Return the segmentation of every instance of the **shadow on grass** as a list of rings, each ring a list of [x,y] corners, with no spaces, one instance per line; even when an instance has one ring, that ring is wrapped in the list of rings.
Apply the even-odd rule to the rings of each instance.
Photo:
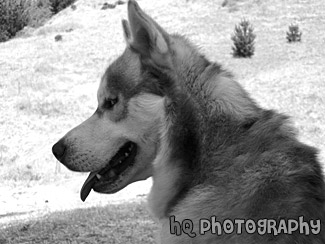
[[[115,205],[110,205],[103,207],[95,207],[87,209],[79,209],[61,212],[56,212],[48,215],[43,218],[9,226],[4,229],[0,229],[0,244],[13,244],[55,243],[60,244],[85,243],[94,244],[103,243],[122,244],[131,243],[133,244],[154,243],[154,233],[157,228],[152,219],[149,215],[144,202],[140,203],[127,203]]]

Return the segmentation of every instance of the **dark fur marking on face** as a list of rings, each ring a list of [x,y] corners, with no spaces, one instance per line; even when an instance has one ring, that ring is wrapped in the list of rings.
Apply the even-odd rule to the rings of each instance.
[[[139,66],[140,68],[140,62],[137,54],[133,53],[127,48],[122,55],[115,60],[107,69],[105,73],[105,78],[106,88],[111,94],[117,96],[120,92],[127,101],[131,97],[135,94],[134,90],[138,84],[141,80],[141,76]]]

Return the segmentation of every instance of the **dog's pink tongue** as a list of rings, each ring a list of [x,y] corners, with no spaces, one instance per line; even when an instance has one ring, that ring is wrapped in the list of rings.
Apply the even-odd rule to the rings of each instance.
[[[89,194],[93,186],[98,179],[97,180],[96,174],[99,172],[91,172],[81,188],[80,197],[82,201],[85,201]]]

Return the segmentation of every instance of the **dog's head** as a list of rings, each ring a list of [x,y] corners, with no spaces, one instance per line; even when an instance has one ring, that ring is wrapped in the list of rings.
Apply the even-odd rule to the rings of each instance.
[[[152,175],[152,163],[156,156],[159,143],[159,128],[163,117],[166,100],[164,96],[164,88],[168,79],[166,75],[162,75],[172,67],[172,56],[169,41],[169,35],[154,21],[141,10],[136,2],[131,0],[128,4],[128,14],[129,22],[123,19],[122,24],[127,45],[123,54],[108,67],[100,82],[97,96],[98,100],[98,108],[92,116],[81,124],[70,131],[52,147],[52,151],[56,158],[68,168],[74,171],[91,172],[84,185],[81,192],[81,199],[85,200],[91,189],[104,193],[113,193],[118,191],[133,182],[146,179]]]

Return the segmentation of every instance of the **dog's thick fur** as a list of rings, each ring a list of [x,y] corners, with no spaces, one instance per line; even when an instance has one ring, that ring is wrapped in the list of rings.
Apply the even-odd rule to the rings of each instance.
[[[318,244],[325,243],[324,223],[325,219],[325,191],[323,175],[320,165],[317,161],[315,149],[299,142],[286,116],[259,107],[227,71],[218,64],[210,62],[192,45],[182,36],[169,34],[153,20],[141,10],[135,1],[131,0],[128,5],[129,22],[123,20],[123,26],[127,47],[125,51],[105,72],[98,91],[98,108],[93,116],[70,132],[53,147],[53,151],[59,160],[72,170],[98,172],[108,164],[113,156],[126,141],[133,141],[138,148],[133,167],[124,172],[112,183],[107,180],[99,181],[91,187],[97,192],[113,193],[120,190],[130,183],[153,176],[153,184],[149,197],[149,208],[160,224],[159,243],[182,243],[263,244],[267,243],[288,244]],[[209,233],[199,235],[198,224],[200,219],[208,219],[215,215],[220,222],[226,219],[298,219],[301,215],[306,220],[321,220],[321,230],[319,234],[304,235],[299,233],[274,235],[270,234],[228,234],[218,235]],[[196,237],[192,238],[185,234],[178,236],[170,234],[169,216],[173,216],[180,222],[185,219],[193,220]],[[117,99],[113,106],[107,106],[107,100]]]

